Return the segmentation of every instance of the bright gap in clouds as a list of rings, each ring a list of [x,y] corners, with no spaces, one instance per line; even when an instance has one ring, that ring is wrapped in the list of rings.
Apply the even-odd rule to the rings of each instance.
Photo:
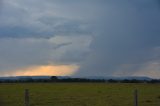
[[[54,65],[56,66],[52,65],[45,65],[47,66],[43,65],[45,66],[34,66],[20,69],[14,70],[9,73],[3,73],[3,76],[53,76],[51,75],[56,76],[68,76],[73,74],[77,71],[79,67],[76,65]]]

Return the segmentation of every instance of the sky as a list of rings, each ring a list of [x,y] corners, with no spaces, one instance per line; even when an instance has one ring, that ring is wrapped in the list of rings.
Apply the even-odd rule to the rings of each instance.
[[[160,0],[0,0],[0,76],[42,75],[73,76],[146,76],[154,78],[160,78]]]

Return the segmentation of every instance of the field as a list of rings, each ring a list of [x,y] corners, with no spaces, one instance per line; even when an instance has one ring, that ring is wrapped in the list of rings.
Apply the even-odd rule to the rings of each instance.
[[[134,96],[133,95],[134,89],[138,89],[138,98],[139,106],[160,106],[160,84],[118,84],[98,83],[16,83],[18,84],[15,83],[11,84],[0,84],[0,106],[24,106],[24,89],[29,89],[30,95],[30,106],[133,106],[134,102]]]

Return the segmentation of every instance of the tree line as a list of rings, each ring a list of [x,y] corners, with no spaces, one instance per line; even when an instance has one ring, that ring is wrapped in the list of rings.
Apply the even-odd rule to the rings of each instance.
[[[30,77],[15,79],[17,80],[7,79],[0,79],[0,83],[20,83],[27,82],[25,83],[30,82],[30,83],[35,82],[95,82],[110,83],[160,83],[160,79],[144,80],[130,79],[131,80],[127,79],[120,80],[116,79],[118,80],[114,79],[107,79],[109,80],[101,79],[95,79],[79,78],[59,78],[56,76],[51,76],[50,78],[46,79],[41,79],[43,78],[38,79],[34,79]]]

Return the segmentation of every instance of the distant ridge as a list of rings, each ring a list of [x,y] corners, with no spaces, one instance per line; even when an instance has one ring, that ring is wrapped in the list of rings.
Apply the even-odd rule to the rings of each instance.
[[[56,76],[60,79],[73,78],[79,78],[94,79],[102,79],[107,80],[111,79],[118,80],[124,80],[125,79],[130,80],[134,79],[139,80],[145,80],[149,81],[153,79],[153,78],[148,77],[144,76],[125,76],[121,77],[113,76],[88,76],[82,77],[68,76]],[[51,76],[9,76],[7,77],[0,77],[0,80],[13,80],[28,79],[28,78],[35,79],[50,79]]]
[[[111,79],[118,80],[125,80],[123,79],[132,80],[134,79],[139,80],[150,80],[154,79],[149,77],[143,76],[124,76],[120,77],[116,76],[91,76],[87,78],[92,79],[103,79],[107,80]]]

